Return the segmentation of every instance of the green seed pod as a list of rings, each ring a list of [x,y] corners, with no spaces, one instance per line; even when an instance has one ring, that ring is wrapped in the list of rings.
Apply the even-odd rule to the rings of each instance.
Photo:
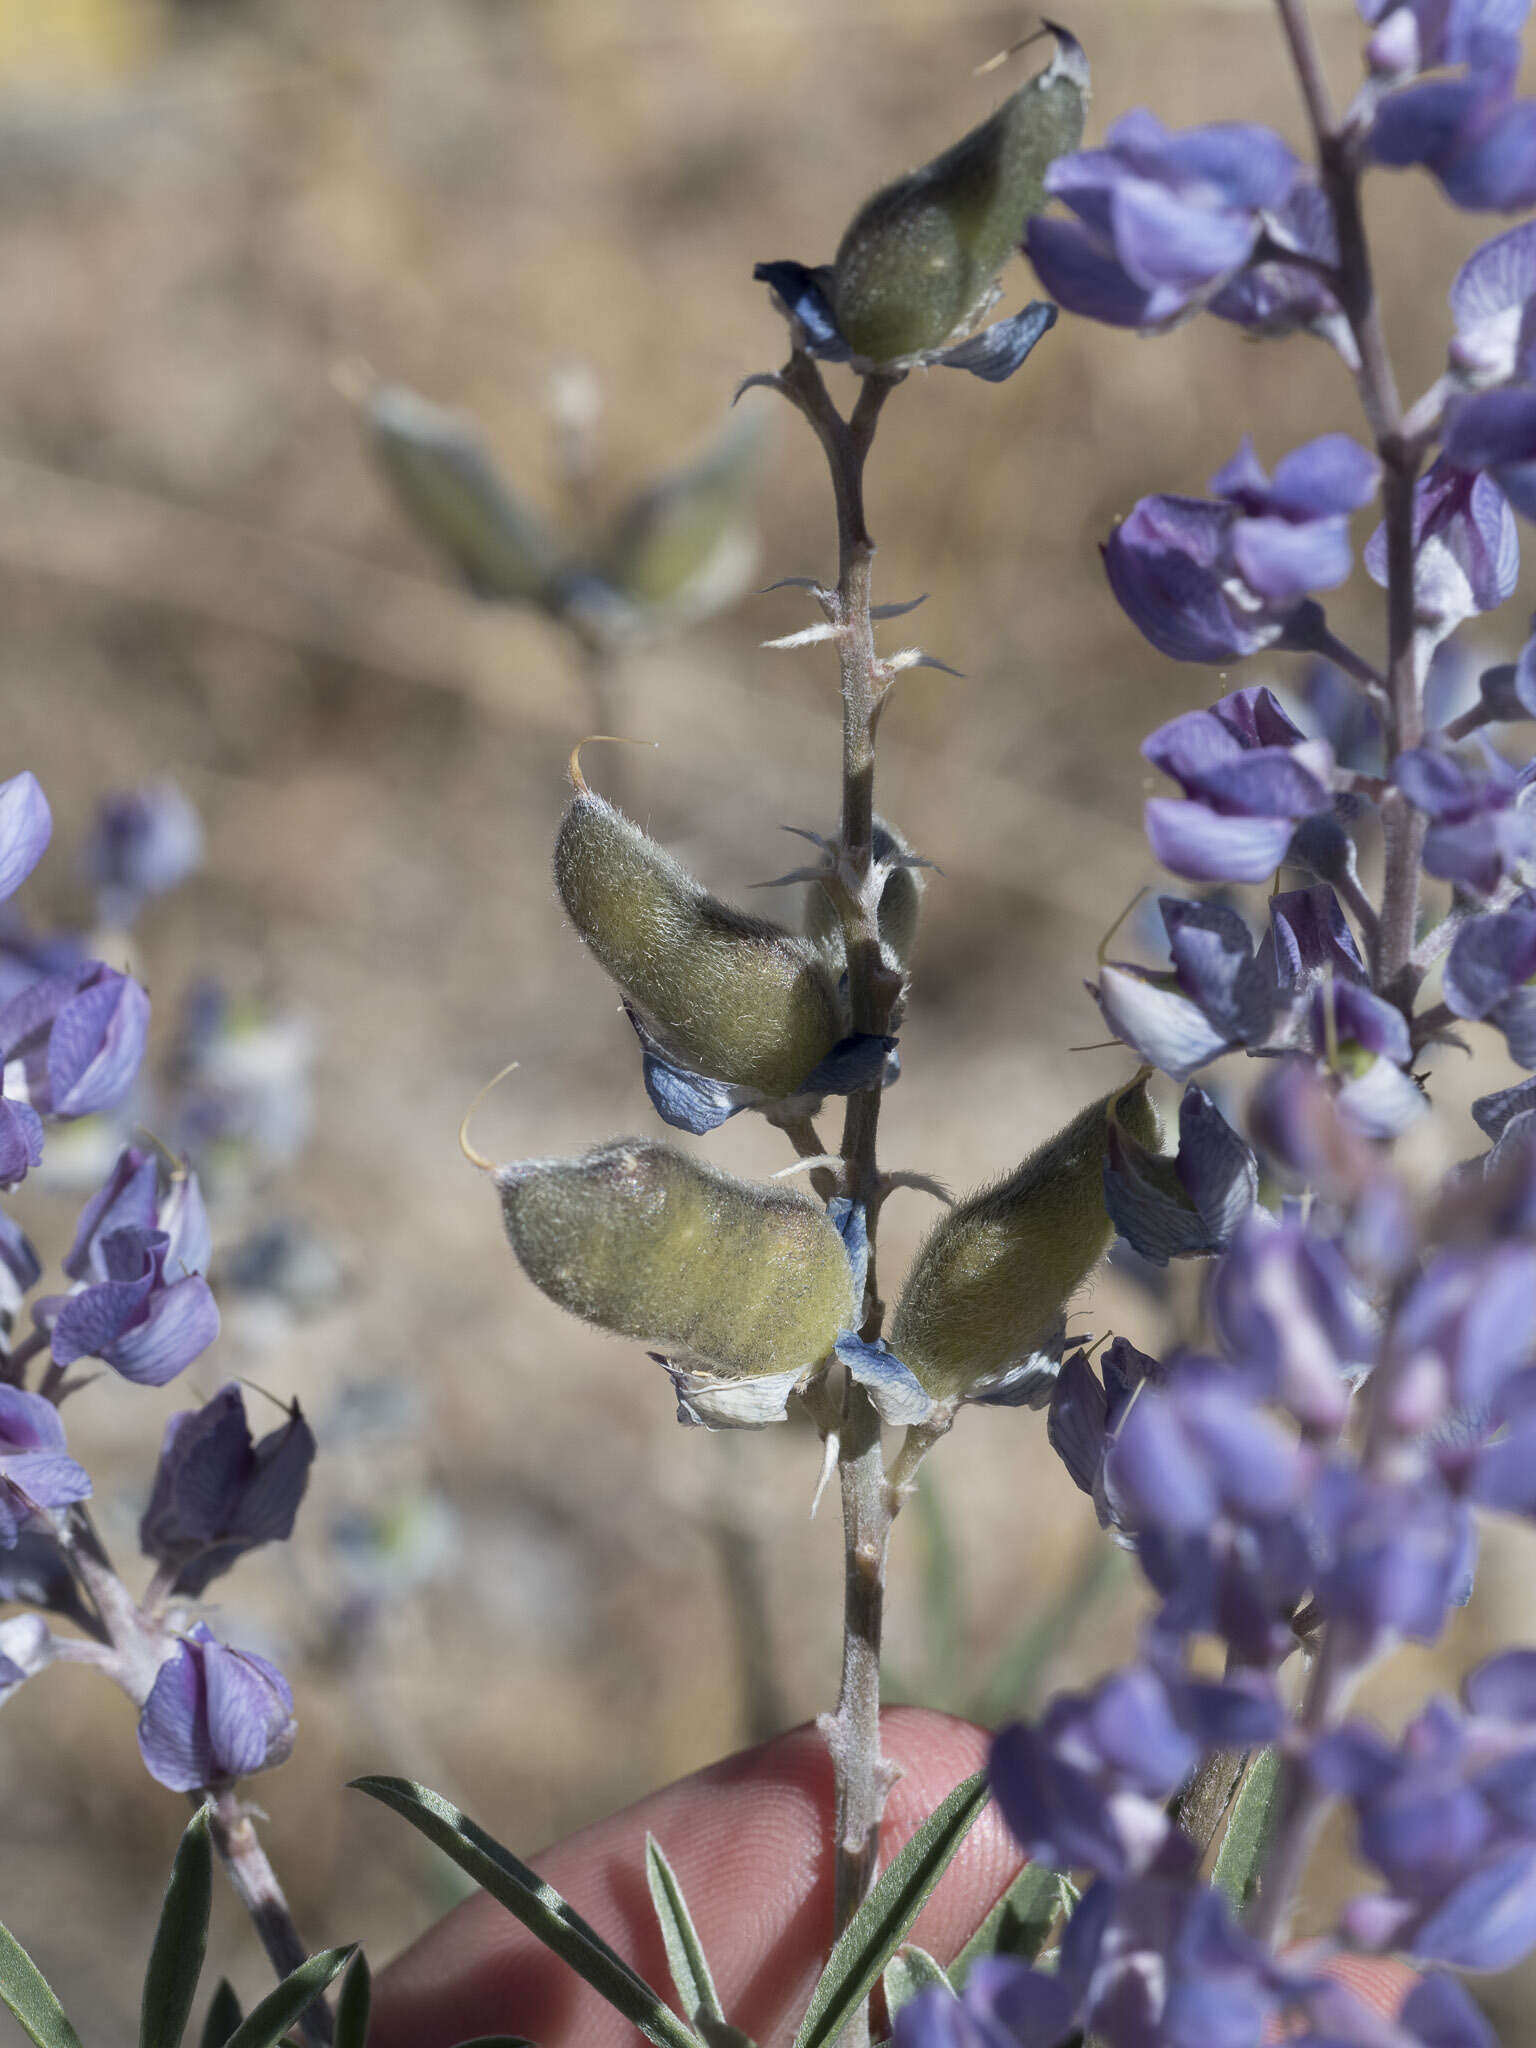
[[[832,974],[815,946],[770,921],[749,916],[709,895],[691,874],[627,817],[588,788],[572,755],[573,796],[559,830],[553,863],[558,894],[574,925],[670,1059],[692,1071],[778,1099],[794,1093],[845,1032]]]
[[[936,1400],[953,1400],[997,1379],[1050,1343],[1066,1304],[1108,1249],[1113,1235],[1104,1202],[1102,1183],[1110,1117],[1149,1147],[1157,1144],[1158,1117],[1143,1080],[1092,1103],[1005,1180],[966,1198],[941,1219],[917,1252],[888,1331],[889,1345]]]
[[[882,888],[877,919],[883,948],[892,964],[904,972],[908,968],[915,943],[925,881],[922,870],[908,865],[893,867]],[[842,969],[844,955],[842,922],[826,888],[814,882],[808,888],[805,912],[805,934]],[[911,850],[900,834],[878,816],[874,821],[873,850],[877,864],[910,854]],[[829,859],[836,862],[840,845],[835,839],[826,846]]]
[[[495,1169],[508,1238],[525,1273],[544,1294],[585,1321],[659,1349],[701,1420],[773,1420],[791,1388],[821,1362],[857,1315],[853,1275],[840,1233],[820,1205],[792,1188],[748,1184],[707,1166],[662,1141],[627,1139],[605,1144],[576,1159],[526,1162]],[[720,1390],[718,1382],[772,1382],[754,1389]]]
[[[619,515],[604,555],[602,571],[613,586],[648,605],[707,611],[739,594],[755,560],[757,546],[744,520],[764,435],[761,413],[734,416],[696,463],[647,484]]]
[[[927,165],[891,183],[866,202],[844,233],[832,270],[830,297],[838,330],[859,357],[883,363],[943,346],[955,331],[981,312],[1006,259],[1022,240],[1025,221],[1044,206],[1043,178],[1052,160],[1080,144],[1090,81],[1081,46],[1068,33],[1051,25],[1057,47],[1050,64],[1003,103],[989,119]]]
[[[365,412],[374,453],[405,511],[425,538],[449,559],[477,596],[537,602],[546,595],[562,565],[561,552],[533,514],[512,492],[472,423],[400,386],[380,385],[365,398]]]

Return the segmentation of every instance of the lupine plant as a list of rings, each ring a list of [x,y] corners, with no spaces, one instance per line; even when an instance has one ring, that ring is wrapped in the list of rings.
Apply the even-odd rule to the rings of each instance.
[[[1457,1973],[1505,1970],[1536,1946],[1536,1647],[1507,1647],[1392,1733],[1351,1712],[1360,1683],[1403,1642],[1432,1643],[1474,1591],[1479,1519],[1536,1516],[1536,1079],[1483,1094],[1472,1114],[1484,1144],[1438,1187],[1410,1181],[1394,1141],[1429,1112],[1431,1061],[1486,1023],[1536,1077],[1536,817],[1526,800],[1536,768],[1503,752],[1505,728],[1536,716],[1536,641],[1484,671],[1468,704],[1435,687],[1457,629],[1513,594],[1520,517],[1536,516],[1536,221],[1486,241],[1451,285],[1444,375],[1405,405],[1383,328],[1360,201],[1369,173],[1426,169],[1455,206],[1475,213],[1536,209],[1536,105],[1516,96],[1524,0],[1365,0],[1365,77],[1336,110],[1302,0],[1276,0],[1311,142],[1302,155],[1266,128],[1229,122],[1173,133],[1146,109],[1082,147],[1088,64],[1074,36],[986,124],[876,194],[850,222],[830,264],[757,266],[789,329],[782,368],[747,377],[798,411],[826,458],[836,518],[837,570],[801,583],[820,620],[777,645],[830,649],[842,698],[842,812],[785,882],[802,888],[800,930],[746,914],[716,896],[588,782],[578,750],[553,856],[556,890],[578,935],[621,994],[660,1120],[695,1137],[754,1113],[783,1133],[810,1188],[745,1183],[653,1133],[575,1157],[492,1165],[505,1230],[523,1273],[549,1297],[595,1326],[640,1342],[667,1372],[681,1421],[715,1430],[809,1418],[845,1522],[844,1632],[840,1691],[821,1722],[837,1784],[829,1959],[794,2039],[798,2048],[1253,2048],[1282,2034],[1318,2048],[1484,2048],[1494,2038]],[[874,807],[880,718],[902,672],[934,658],[916,648],[883,652],[875,628],[912,606],[874,601],[864,468],[886,409],[921,368],[954,368],[999,385],[1057,319],[1057,312],[1161,334],[1206,312],[1264,338],[1320,339],[1353,376],[1360,436],[1326,433],[1291,451],[1242,440],[1206,496],[1150,495],[1104,540],[1107,587],[1154,647],[1181,662],[1277,667],[1159,728],[1142,744],[1168,785],[1145,809],[1156,861],[1193,891],[1157,901],[1158,932],[1104,945],[1089,990],[1125,1055],[1117,1082],[991,1185],[952,1202],[929,1174],[888,1170],[877,1154],[885,1091],[896,1074],[927,860]],[[254,1440],[238,1387],[176,1416],[140,1526],[154,1577],[140,1600],[111,1567],[88,1517],[89,1476],[68,1452],[59,1405],[84,1383],[83,1361],[137,1383],[164,1383],[213,1341],[218,1315],[204,1277],[210,1243],[195,1172],[130,1143],[87,1205],[65,1262],[66,1289],[17,1310],[42,1276],[29,1244],[3,1224],[11,1340],[0,1385],[0,1586],[25,1611],[0,1625],[0,1676],[10,1688],[52,1659],[103,1667],[138,1707],[148,1770],[197,1805],[168,1892],[145,1992],[145,2041],[179,2041],[192,2008],[213,1847],[228,1865],[285,1983],[243,2022],[226,1987],[201,2038],[250,2048],[302,2024],[316,2040],[333,2024],[317,1994],[351,1951],[305,1960],[237,1785],[293,1741],[293,1693],[268,1661],[222,1642],[192,1612],[209,1583],[249,1549],[287,1535],[315,1444],[298,1410]],[[882,1874],[879,1835],[891,1772],[879,1723],[883,1595],[893,1521],[966,1407],[1029,1406],[1043,1426],[1106,1541],[1134,1557],[1150,1596],[1134,1656],[1082,1693],[996,1735],[989,1770],[951,1793]],[[670,2005],[531,1869],[425,1788],[391,1777],[359,1788],[410,1820],[662,2048],[752,2048],[721,2003],[664,1845],[651,1842],[645,1872],[671,1961]],[[98,961],[25,973],[0,1011],[0,1172],[12,1187],[40,1163],[47,1127],[109,1106],[126,1091],[143,1052],[148,1003],[136,983]],[[565,611],[591,576],[564,572],[460,429],[387,391],[370,402],[384,460],[420,519],[479,589]],[[1117,1238],[1145,1270],[1202,1261],[1199,1315],[1162,1359],[1066,1317],[1087,1278]],[[920,1906],[994,1798],[1029,1861],[969,1947],[946,1968],[906,1939]],[[1346,1808],[1377,1885],[1298,1943],[1292,1923],[1322,1823]],[[145,896],[187,856],[173,819],[150,831],[119,814],[94,854],[102,889]],[[924,1188],[945,1203],[886,1311],[876,1273],[882,1209],[897,1188]],[[29,775],[0,787],[0,889],[23,883],[48,839],[48,811]],[[1361,551],[1382,588],[1375,644],[1347,645],[1318,600],[1356,574],[1354,519],[1379,500],[1380,521]],[[0,1993],[42,2048],[75,2036],[14,1945],[0,1957]],[[1394,2018],[1367,2008],[1339,1972],[1351,1956],[1406,1957],[1417,1983]],[[986,323],[1021,245],[1052,299]],[[352,1965],[336,2036],[362,2048],[367,1967]],[[845,412],[823,366],[854,383]]]

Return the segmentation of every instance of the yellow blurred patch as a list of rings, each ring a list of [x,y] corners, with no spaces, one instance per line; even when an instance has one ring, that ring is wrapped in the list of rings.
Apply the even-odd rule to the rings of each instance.
[[[148,58],[160,19],[159,10],[147,0],[0,0],[0,89],[66,87],[120,77],[137,69]]]

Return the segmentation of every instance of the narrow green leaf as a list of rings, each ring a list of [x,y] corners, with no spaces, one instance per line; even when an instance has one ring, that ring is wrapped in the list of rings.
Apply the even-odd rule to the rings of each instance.
[[[654,1836],[646,1835],[646,1877],[665,1947],[671,1975],[686,2015],[694,2022],[701,2013],[719,2021],[725,2017],[716,1992],[705,1954],[678,1880]]]
[[[38,2048],[80,2048],[78,2037],[50,1986],[15,1937],[0,1924],[0,2001],[9,2009]]]
[[[954,1986],[962,1988],[973,1964],[984,1956],[1003,1955],[1032,1963],[1037,1958],[1059,1913],[1075,1900],[1075,1893],[1061,1874],[1042,1864],[1030,1864],[1020,1873],[949,1967]]]
[[[200,2040],[200,2048],[224,2048],[241,2023],[243,2015],[239,2000],[227,1979],[221,1979],[208,2008]]]
[[[1281,1774],[1278,1751],[1266,1747],[1253,1759],[1233,1802],[1226,1830],[1213,1870],[1213,1882],[1226,1894],[1236,1914],[1240,1914],[1254,1895],[1270,1843],[1278,1811]]]
[[[334,2039],[334,2048],[366,2048],[371,2004],[371,1974],[364,1952],[359,1948],[343,1979],[337,2002]]]
[[[757,2048],[757,2044],[743,2032],[725,2022],[702,2015],[699,2024],[699,2031],[706,2048]]]
[[[189,2020],[205,1956],[212,1895],[212,1853],[206,1804],[191,1818],[178,1846],[147,1965],[141,2000],[140,2048],[179,2048]]]
[[[991,1795],[985,1772],[979,1772],[954,1789],[898,1854],[837,1942],[812,1996],[793,2048],[823,2048],[837,2039],[853,2013],[862,2005]]]
[[[900,2010],[921,1992],[937,1986],[954,1997],[954,1988],[944,1970],[930,1954],[915,1945],[899,1948],[885,1968],[883,1985],[888,2015],[893,2024]]]
[[[551,1886],[449,1802],[422,1786],[395,1777],[369,1776],[352,1782],[356,1788],[400,1814],[445,1853],[659,2048],[699,2048],[698,2040],[656,1993]]]
[[[226,2048],[275,2048],[285,2032],[324,1991],[357,1951],[355,1943],[322,1951],[308,1958],[258,2003],[226,2043]]]

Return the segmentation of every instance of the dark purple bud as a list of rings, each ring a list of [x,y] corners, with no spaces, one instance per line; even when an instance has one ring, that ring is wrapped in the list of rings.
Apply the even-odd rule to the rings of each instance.
[[[1274,1002],[1268,978],[1255,960],[1252,936],[1243,918],[1228,906],[1161,897],[1158,904],[1167,935],[1174,972],[1181,989],[1197,1004],[1213,1025],[1225,1031],[1231,1043],[1254,1044],[1262,1042],[1273,1020]]]
[[[85,1606],[75,1577],[58,1542],[41,1524],[33,1523],[21,1530],[14,1545],[0,1553],[0,1602],[19,1602],[67,1617],[85,1633],[104,1639],[102,1622]]]
[[[92,1491],[89,1477],[80,1465],[66,1454],[64,1429],[57,1409],[49,1399],[0,1383],[0,1549],[15,1545],[22,1526],[35,1509],[59,1508],[88,1497]]]
[[[292,1692],[282,1674],[264,1658],[219,1643],[203,1623],[197,1623],[160,1668],[144,1706],[137,1731],[141,1756],[150,1774],[169,1789],[186,1792],[226,1786],[240,1778],[282,1763],[290,1753],[295,1735]]]
[[[1519,571],[1519,543],[1514,517],[1504,493],[1492,479],[1457,468],[1443,454],[1417,483],[1414,502],[1415,608],[1418,618],[1441,638],[1474,613],[1496,609],[1512,595]],[[1385,530],[1379,526],[1368,541],[1363,558],[1369,575],[1384,588],[1387,581]]]
[[[296,1404],[286,1424],[254,1443],[238,1386],[228,1385],[200,1410],[179,1412],[168,1423],[150,1500],[139,1526],[142,1552],[172,1574],[170,1591],[197,1598],[248,1549],[290,1536],[315,1452],[315,1438]]]
[[[1257,1198],[1257,1170],[1253,1155],[1205,1092],[1191,1084],[1181,1100],[1178,1151],[1172,1158],[1154,1152],[1118,1126],[1111,1126],[1104,1172],[1105,1205],[1117,1230],[1142,1257],[1159,1266],[1176,1257],[1207,1256],[1220,1252]]]
[[[98,962],[89,962],[73,973],[44,976],[0,1007],[0,1062],[23,1062],[28,1100],[42,1116],[81,1117],[112,1106],[129,1090],[142,1059],[149,1020],[149,999],[135,981]]]
[[[40,784],[30,771],[24,771],[0,784],[0,901],[10,897],[33,870],[49,842],[52,829],[51,811]]]
[[[1333,889],[1323,884],[1303,890],[1278,893],[1270,898],[1270,930],[1259,953],[1259,962],[1275,988],[1289,993],[1308,989],[1321,977],[1330,975],[1348,981],[1365,981],[1365,965]]]

